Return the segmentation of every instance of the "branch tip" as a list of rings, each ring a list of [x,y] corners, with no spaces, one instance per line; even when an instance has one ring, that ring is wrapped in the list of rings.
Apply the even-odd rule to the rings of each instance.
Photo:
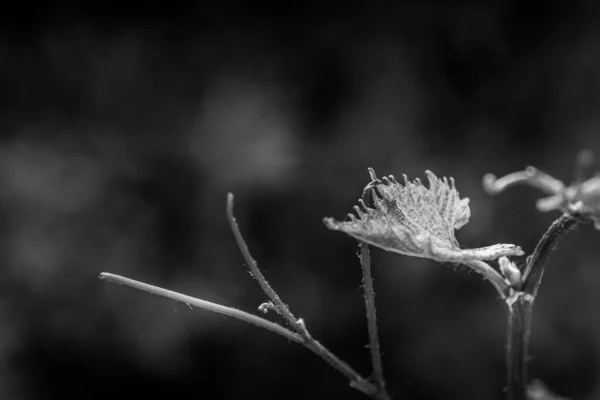
[[[226,213],[228,218],[232,219],[234,218],[233,213],[234,200],[234,196],[232,192],[228,192],[226,196]]]

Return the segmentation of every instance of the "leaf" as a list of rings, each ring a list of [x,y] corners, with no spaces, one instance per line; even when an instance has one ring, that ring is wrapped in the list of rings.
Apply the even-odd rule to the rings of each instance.
[[[492,260],[502,256],[523,255],[522,250],[518,246],[503,244],[474,249],[460,249],[459,244],[455,237],[454,231],[462,227],[468,223],[470,217],[469,198],[461,199],[455,187],[454,178],[439,179],[430,171],[426,171],[429,183],[428,189],[418,178],[411,183],[404,174],[404,185],[400,184],[393,176],[385,177],[380,180],[375,178],[364,190],[371,193],[373,208],[367,206],[361,198],[355,209],[358,217],[349,213],[349,221],[337,221],[332,218],[325,218],[324,223],[330,229],[344,232],[358,239],[385,250],[416,257],[428,258],[443,262],[467,262],[473,260]]]

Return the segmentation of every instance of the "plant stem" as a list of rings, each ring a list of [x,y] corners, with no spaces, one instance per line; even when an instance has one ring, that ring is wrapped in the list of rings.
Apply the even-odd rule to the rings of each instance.
[[[126,286],[188,305],[228,316],[238,319],[278,334],[290,340],[303,345],[320,356],[341,373],[350,379],[352,387],[375,399],[382,400],[386,400],[378,396],[376,388],[344,362],[338,358],[314,339],[305,337],[275,323],[240,310],[193,297],[118,275],[102,272],[99,277],[100,279]]]
[[[532,255],[528,260],[523,278],[523,284],[521,292],[515,293],[516,297],[510,306],[508,325],[507,352],[508,374],[508,400],[527,400],[527,387],[528,381],[527,362],[531,329],[531,318],[535,299],[546,267],[561,238],[573,228],[585,220],[581,215],[564,213],[548,229],[538,243]]]
[[[350,385],[354,388],[374,399],[381,400],[388,400],[389,397],[383,397],[383,394],[378,391],[376,386],[372,385],[368,380],[363,377],[349,365],[340,359],[311,336],[303,320],[296,318],[272,287],[268,283],[249,251],[246,243],[241,233],[233,213],[233,205],[234,197],[232,193],[227,193],[226,211],[228,220],[237,243],[244,258],[253,276],[270,299],[274,305],[275,310],[283,317],[302,339],[301,343],[323,359],[336,370],[346,376],[350,381]]]
[[[534,251],[527,264],[527,268],[523,276],[524,281],[522,291],[531,295],[535,298],[537,294],[546,266],[551,256],[558,246],[560,239],[573,228],[585,221],[584,217],[578,214],[569,214],[565,213],[558,218],[548,229],[538,243]]]
[[[231,193],[227,193],[226,212],[229,223],[239,248],[253,277],[259,284],[265,293],[271,300],[277,313],[281,315],[296,331],[306,331],[305,327],[290,311],[287,305],[281,299],[275,291],[270,285],[258,267],[257,263],[253,258],[250,253],[246,243],[241,233],[233,212],[234,195]]]
[[[388,400],[391,398],[386,389],[384,380],[378,332],[373,280],[371,272],[371,260],[368,242],[360,241],[360,261],[362,269],[365,298],[366,313],[368,325],[369,345],[370,355],[371,353],[372,373],[371,378],[374,382],[379,396],[382,400]],[[374,190],[370,184],[363,190],[362,197],[363,204],[369,204],[370,195],[374,195]],[[372,181],[377,181],[377,177],[373,168],[368,168]]]
[[[369,247],[366,242],[360,241],[361,254],[360,259],[362,268],[365,297],[366,313],[368,322],[369,344],[373,371],[372,374],[372,379],[374,382],[381,399],[391,399],[385,388],[385,381],[383,375],[381,356],[378,334],[375,300],[375,296],[371,271],[371,267]]]
[[[118,275],[104,272],[100,274],[99,278],[108,282],[112,282],[139,290],[185,304],[238,319],[278,334],[288,339],[301,344],[303,341],[301,336],[278,324],[234,308],[225,306],[162,288]]]
[[[531,297],[519,296],[512,305],[512,310],[509,312],[508,321],[507,354],[508,376],[508,389],[507,398],[510,400],[526,400],[528,395],[526,395],[528,379],[527,364],[527,359],[529,343],[529,339],[531,331],[531,318],[533,306],[533,300]]]

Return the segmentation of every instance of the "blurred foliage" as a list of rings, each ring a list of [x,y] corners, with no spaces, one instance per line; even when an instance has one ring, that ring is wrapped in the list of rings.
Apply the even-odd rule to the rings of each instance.
[[[103,399],[107,397],[174,398],[363,398],[340,376],[306,350],[253,327],[98,281],[98,272],[112,272],[250,311],[267,299],[247,273],[225,220],[225,192],[236,193],[236,215],[252,251],[273,286],[318,339],[365,374],[370,367],[356,242],[321,225],[323,216],[343,217],[355,203],[368,179],[367,166],[382,174],[421,176],[426,169],[455,178],[461,195],[471,199],[472,222],[457,234],[465,248],[515,242],[529,253],[554,216],[535,212],[536,191],[520,187],[493,199],[484,195],[480,182],[486,171],[499,175],[532,164],[568,182],[575,154],[584,146],[600,153],[600,27],[597,7],[582,1],[538,8],[521,3],[403,2],[339,8],[310,2],[303,10],[288,4],[244,6],[234,2],[199,2],[191,9],[178,5],[124,12],[118,17],[107,11],[76,8],[37,9],[17,19],[3,14],[0,67],[4,78],[0,114],[1,285],[0,308],[0,397],[7,399]],[[464,269],[372,250],[385,373],[393,396],[414,399],[503,399],[505,312],[492,287]],[[545,276],[534,319],[532,374],[560,394],[573,399],[592,399],[600,396],[600,303],[597,233],[587,226],[566,238]]]

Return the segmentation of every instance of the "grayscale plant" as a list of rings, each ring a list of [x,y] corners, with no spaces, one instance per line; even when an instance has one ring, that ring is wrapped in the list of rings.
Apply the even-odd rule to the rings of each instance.
[[[348,221],[337,221],[332,218],[324,218],[325,225],[330,229],[344,232],[357,239],[385,250],[415,257],[427,258],[440,262],[460,263],[470,267],[493,283],[503,298],[508,297],[510,286],[504,277],[484,261],[496,260],[500,257],[524,255],[521,247],[509,244],[499,244],[473,249],[461,249],[454,233],[469,222],[470,211],[468,198],[461,199],[455,187],[454,178],[439,179],[430,171],[425,171],[429,181],[429,189],[417,178],[413,183],[404,174],[404,186],[391,175],[378,180],[373,169],[368,169],[372,180],[365,188],[363,192],[373,199],[374,208],[368,207],[363,199],[359,199],[359,206],[354,206],[358,217],[348,213]]]
[[[586,179],[584,172],[592,163],[591,153],[583,151],[578,159],[575,180],[570,186],[532,167],[498,178],[488,173],[484,178],[483,186],[489,194],[497,194],[514,185],[522,183],[537,187],[549,196],[538,200],[537,207],[540,211],[561,211],[561,215],[547,230],[521,268],[508,258],[525,255],[520,247],[512,244],[498,244],[472,249],[462,249],[455,236],[455,231],[468,224],[470,216],[469,199],[460,197],[452,178],[440,179],[427,170],[428,187],[417,178],[411,182],[405,175],[402,185],[391,175],[380,179],[369,168],[370,180],[354,209],[357,215],[349,214],[346,222],[325,217],[324,222],[329,229],[346,233],[360,242],[360,262],[362,267],[372,372],[369,378],[364,377],[311,336],[304,319],[296,317],[266,280],[249,251],[233,214],[233,195],[228,193],[226,212],[234,237],[251,272],[269,299],[257,308],[261,312],[275,311],[290,328],[240,310],[188,296],[110,273],[102,273],[99,278],[128,286],[186,304],[239,319],[278,334],[309,349],[346,377],[352,387],[373,399],[384,400],[392,399],[385,386],[377,328],[373,283],[371,275],[369,245],[402,255],[429,259],[443,263],[463,264],[485,277],[495,288],[507,307],[508,322],[507,355],[508,376],[507,399],[512,400],[526,400],[558,399],[542,382],[528,378],[527,364],[533,307],[545,268],[560,239],[572,228],[585,221],[593,221],[596,228],[600,230],[600,174]]]

